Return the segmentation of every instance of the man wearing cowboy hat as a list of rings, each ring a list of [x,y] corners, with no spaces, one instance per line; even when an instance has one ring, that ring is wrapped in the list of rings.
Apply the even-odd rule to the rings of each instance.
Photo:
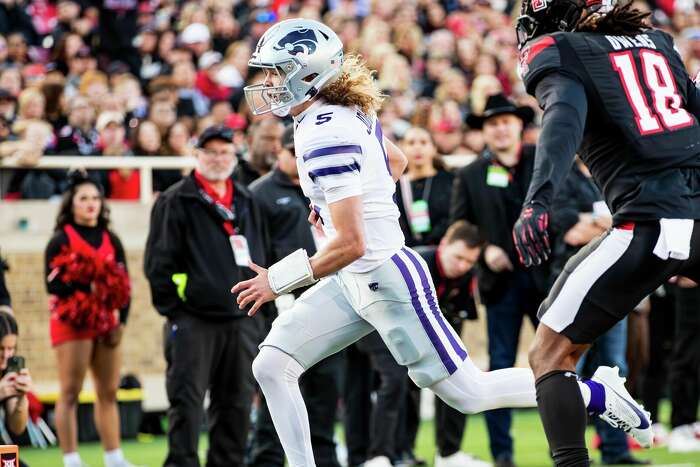
[[[450,223],[462,219],[477,226],[487,242],[479,261],[479,291],[487,310],[487,326],[489,342],[490,370],[512,367],[515,361],[523,317],[527,316],[533,325],[537,324],[536,314],[538,307],[546,292],[547,266],[525,269],[519,262],[511,234],[511,226],[518,218],[532,175],[536,147],[522,144],[522,133],[524,126],[531,122],[535,113],[530,107],[518,107],[501,94],[489,97],[482,115],[469,115],[465,122],[473,129],[481,129],[486,147],[477,160],[457,172],[453,189]],[[513,443],[510,434],[511,417],[510,408],[485,412],[490,438],[490,448],[497,467],[513,466]]]

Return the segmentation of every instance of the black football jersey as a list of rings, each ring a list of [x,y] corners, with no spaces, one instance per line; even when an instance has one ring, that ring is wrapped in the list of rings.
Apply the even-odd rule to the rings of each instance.
[[[698,92],[688,74],[670,36],[658,29],[634,36],[614,36],[588,32],[555,33],[534,39],[523,48],[520,55],[520,72],[528,92],[534,96],[539,82],[550,73],[558,72],[581,83],[584,87],[588,104],[584,134],[578,153],[593,174],[617,220],[649,220],[663,217],[700,218],[700,126],[693,110],[700,115]]]

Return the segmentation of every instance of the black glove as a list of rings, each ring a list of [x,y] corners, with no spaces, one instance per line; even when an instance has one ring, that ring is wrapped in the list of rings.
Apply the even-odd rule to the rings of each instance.
[[[518,253],[520,261],[525,267],[529,267],[533,265],[539,265],[547,260],[551,251],[547,229],[549,221],[549,215],[547,207],[543,204],[539,202],[533,201],[524,207],[513,229],[513,237],[515,246]]]

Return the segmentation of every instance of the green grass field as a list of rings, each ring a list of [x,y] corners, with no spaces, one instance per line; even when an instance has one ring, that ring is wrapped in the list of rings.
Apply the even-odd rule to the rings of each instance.
[[[515,439],[515,459],[518,467],[542,467],[551,465],[548,456],[545,438],[536,410],[520,410],[515,413],[512,431]],[[124,450],[131,461],[139,465],[151,467],[161,467],[167,449],[165,437],[143,437],[138,441],[129,441],[124,443]],[[471,416],[468,421],[468,425],[462,449],[489,460],[488,439],[483,416]],[[658,466],[689,467],[696,466],[700,467],[700,453],[686,454],[670,454],[666,448],[657,448],[646,451],[636,451],[638,457],[651,459]],[[44,450],[24,448],[19,455],[32,467],[62,467],[60,451],[56,448]],[[421,426],[418,438],[416,454],[432,462],[435,453],[434,440],[434,428],[431,421],[426,421]],[[93,467],[102,466],[102,453],[98,443],[82,444],[80,450],[83,460]],[[206,450],[206,438],[202,436],[201,454]],[[589,441],[594,431],[589,430]],[[600,460],[596,452],[593,457]]]

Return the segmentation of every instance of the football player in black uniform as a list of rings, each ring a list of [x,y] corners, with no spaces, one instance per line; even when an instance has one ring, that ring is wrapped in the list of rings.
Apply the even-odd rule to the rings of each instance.
[[[638,302],[675,274],[700,280],[700,98],[700,93],[689,77],[669,35],[646,25],[646,13],[614,0],[525,0],[517,28],[520,50],[520,71],[528,92],[537,98],[544,111],[543,125],[537,149],[534,174],[522,212],[512,232],[523,264],[540,264],[550,253],[547,231],[548,211],[554,195],[568,173],[577,152],[591,171],[614,215],[614,227],[570,260],[539,310],[541,320],[530,355],[530,364],[535,372],[538,406],[556,466],[589,466],[584,436],[587,410],[631,433],[642,445],[649,446],[652,437],[649,416],[629,395],[616,371],[600,370],[592,381],[579,381],[575,374],[575,363],[590,343],[629,313]],[[611,417],[610,405],[626,405],[627,416]],[[618,413],[624,413],[625,407],[617,406]]]

